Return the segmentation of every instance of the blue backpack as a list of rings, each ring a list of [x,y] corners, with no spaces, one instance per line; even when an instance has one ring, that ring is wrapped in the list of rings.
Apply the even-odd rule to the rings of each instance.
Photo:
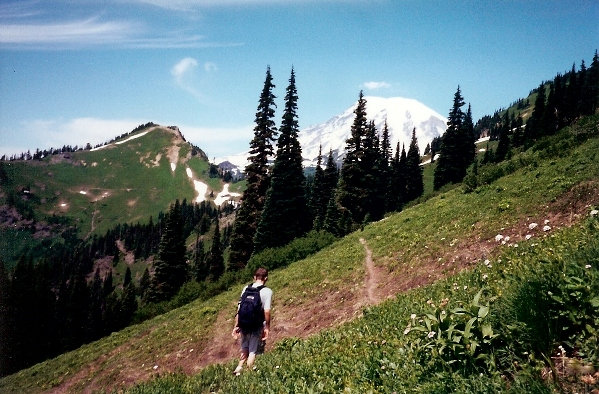
[[[265,317],[260,295],[260,290],[266,286],[262,285],[254,288],[250,283],[240,298],[238,313],[238,325],[243,333],[248,333],[257,331],[262,328]]]

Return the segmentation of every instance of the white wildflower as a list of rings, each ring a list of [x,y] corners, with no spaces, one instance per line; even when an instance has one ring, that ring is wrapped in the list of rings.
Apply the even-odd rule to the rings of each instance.
[[[531,237],[532,239],[532,235],[528,234],[525,236],[526,241],[527,239],[528,241]]]
[[[549,221],[547,218],[544,222],[544,224],[548,224],[549,222]]]
[[[412,313],[410,316],[410,317],[412,320],[416,319],[416,314]]]
[[[434,337],[436,333],[433,331],[432,331],[428,333],[428,338],[432,338]]]
[[[586,264],[588,265],[585,265],[585,269],[590,269],[592,266],[590,264]]]
[[[462,287],[464,288],[463,289],[465,290],[469,287],[466,285]]]
[[[484,274],[482,277],[483,280],[487,280],[488,276],[487,274]]]
[[[499,234],[498,233],[495,237],[495,241],[498,242],[502,240],[504,238],[503,235]]]
[[[156,370],[158,369],[158,365],[154,365],[153,369]]]
[[[550,231],[551,229],[552,228],[548,225],[546,225],[543,227],[543,231],[546,232]]]
[[[484,265],[487,266],[491,265],[490,264],[490,260],[488,259],[487,259],[484,261]]]
[[[537,223],[533,222],[534,223],[530,223],[528,227],[531,230],[535,229],[538,225]]]
[[[590,216],[595,216],[599,214],[599,210],[594,209],[594,211],[593,209],[590,213]]]

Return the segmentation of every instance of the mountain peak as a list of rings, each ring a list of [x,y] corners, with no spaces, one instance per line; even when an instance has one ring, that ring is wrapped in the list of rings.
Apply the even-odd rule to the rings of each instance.
[[[410,142],[412,130],[415,128],[421,154],[428,143],[445,132],[447,119],[417,100],[400,97],[393,97],[387,98],[375,96],[365,96],[367,117],[374,122],[380,134],[385,121],[387,121],[392,149],[395,149],[397,143],[408,146]],[[304,160],[304,165],[308,167],[316,165],[318,153],[321,144],[323,154],[327,155],[331,149],[339,162],[344,157],[346,141],[349,137],[352,124],[355,116],[354,111],[357,105],[357,101],[341,114],[333,117],[326,122],[303,129],[299,134],[299,140],[301,144]]]
[[[391,148],[395,150],[397,143],[408,147],[411,140],[412,131],[415,127],[421,155],[427,144],[445,132],[447,119],[417,100],[403,97],[391,97],[365,96],[367,116],[368,120],[373,120],[380,135],[386,120],[389,129]],[[345,155],[346,140],[349,138],[352,124],[355,116],[354,111],[357,105],[357,101],[339,115],[334,116],[325,122],[302,129],[299,133],[298,138],[302,148],[303,163],[304,167],[316,167],[320,146],[322,146],[323,162],[331,149],[339,166]],[[248,152],[239,155],[222,158],[236,165],[241,169],[247,164]]]

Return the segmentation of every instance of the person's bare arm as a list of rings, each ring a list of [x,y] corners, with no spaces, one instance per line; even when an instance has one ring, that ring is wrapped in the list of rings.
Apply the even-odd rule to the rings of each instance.
[[[238,326],[238,315],[237,312],[234,318],[234,326],[231,335],[235,338],[237,338],[239,335],[240,330]]]
[[[265,324],[263,332],[263,339],[267,339],[269,334],[270,329],[270,325],[271,317],[270,310],[265,310],[264,315],[265,313]]]

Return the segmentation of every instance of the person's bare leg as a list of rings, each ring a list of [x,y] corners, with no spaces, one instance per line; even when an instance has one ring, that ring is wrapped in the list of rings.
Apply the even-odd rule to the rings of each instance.
[[[247,365],[249,369],[251,369],[255,361],[256,355],[255,353],[249,353],[247,360]]]
[[[233,372],[234,374],[239,375],[241,372],[243,368],[243,365],[247,358],[248,362],[248,367],[249,365],[249,360],[248,353],[244,351],[242,351],[238,365],[234,371]]]

